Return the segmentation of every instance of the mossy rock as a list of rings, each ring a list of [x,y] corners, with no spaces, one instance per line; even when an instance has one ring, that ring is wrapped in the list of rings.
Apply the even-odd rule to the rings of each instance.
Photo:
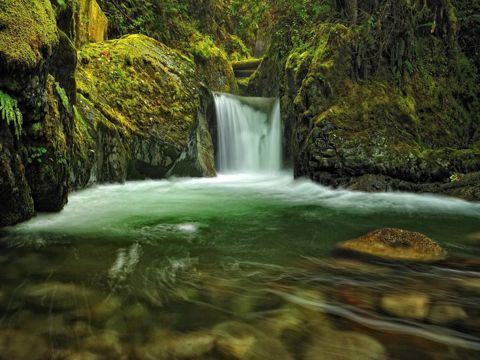
[[[225,51],[217,46],[213,41],[211,37],[195,32],[191,37],[188,50],[193,56],[196,67],[196,71],[201,79],[210,90],[229,93],[237,93],[238,89],[236,84],[235,75],[231,64]]]
[[[13,69],[32,70],[44,59],[49,57],[58,42],[58,35],[55,17],[55,13],[52,8],[50,0],[3,0],[0,4],[0,65],[4,66],[9,69]]]
[[[472,67],[456,49],[451,50],[451,44],[436,37],[418,37],[417,44],[422,50],[413,72],[403,74],[401,79],[391,74],[387,64],[380,63],[378,71],[364,80],[356,77],[353,65],[356,59],[354,49],[357,34],[354,26],[324,23],[317,28],[315,37],[309,44],[292,50],[286,60],[281,90],[282,100],[282,112],[287,120],[285,125],[287,154],[291,149],[296,176],[306,176],[328,185],[350,187],[357,190],[378,191],[406,189],[410,191],[423,191],[427,189],[417,184],[448,184],[452,174],[480,171],[480,158],[478,154],[478,142],[474,135],[478,125],[478,111],[471,109],[477,106],[474,81],[478,78]],[[372,183],[383,177],[394,179],[387,184],[378,186]],[[443,193],[446,187],[429,187]]]
[[[97,140],[97,179],[108,181],[125,181],[124,172],[128,179],[157,178],[164,178],[178,159],[183,155],[182,174],[191,176],[212,175],[210,165],[201,166],[199,171],[197,159],[202,157],[209,159],[202,154],[204,149],[211,152],[209,144],[199,144],[195,139],[202,123],[199,118],[205,115],[202,96],[194,62],[178,51],[171,49],[159,42],[143,35],[130,35],[120,39],[87,45],[79,52],[79,65],[76,76],[80,98],[78,109],[82,116],[87,119],[89,131]]]
[[[79,52],[80,62],[77,72],[77,80],[78,92],[91,101],[115,127],[125,134],[139,134],[143,135],[155,133],[164,142],[173,144],[177,149],[186,146],[189,127],[193,121],[194,111],[196,107],[197,91],[193,64],[180,53],[152,39],[142,35],[130,35],[120,39],[87,45]]]
[[[72,133],[71,125],[72,115],[72,109],[65,92],[50,74],[47,81],[48,111],[43,121],[32,125],[29,133],[35,134],[34,139],[29,140],[27,159],[26,174],[32,193],[36,211],[59,212],[67,202],[69,188],[68,179],[69,157],[69,144]]]

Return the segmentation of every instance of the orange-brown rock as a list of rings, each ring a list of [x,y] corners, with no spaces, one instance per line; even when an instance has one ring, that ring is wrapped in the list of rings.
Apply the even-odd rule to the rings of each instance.
[[[402,261],[425,262],[432,262],[440,260],[446,257],[446,252],[440,245],[430,238],[420,233],[399,229],[386,228],[374,231],[364,236],[351,240],[340,243],[337,247],[337,251],[381,258],[387,260]]]

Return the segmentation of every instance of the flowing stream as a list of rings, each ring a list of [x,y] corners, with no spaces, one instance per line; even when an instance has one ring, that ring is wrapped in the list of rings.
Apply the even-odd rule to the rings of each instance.
[[[10,333],[21,339],[22,352],[34,348],[27,358],[36,360],[42,343],[48,350],[49,358],[65,358],[57,354],[95,353],[109,359],[332,359],[480,359],[480,204],[437,196],[393,193],[373,194],[330,189],[306,180],[294,180],[290,171],[281,171],[281,127],[278,100],[238,98],[220,93],[216,97],[218,124],[218,161],[221,174],[213,179],[174,179],[158,181],[130,182],[124,185],[100,185],[71,195],[68,206],[60,214],[41,214],[29,222],[4,230],[0,235],[0,353]],[[430,265],[390,265],[337,258],[333,256],[335,244],[383,227],[398,227],[421,232],[437,240],[457,261],[452,264]],[[392,294],[408,306],[396,315],[382,308],[383,299]],[[203,346],[212,334],[223,339],[210,346]],[[242,357],[235,350],[238,343],[250,355]]]

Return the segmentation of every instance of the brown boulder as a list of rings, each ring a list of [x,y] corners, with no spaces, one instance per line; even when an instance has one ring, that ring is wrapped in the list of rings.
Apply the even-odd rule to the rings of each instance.
[[[337,251],[341,253],[355,254],[375,257],[387,260],[421,262],[433,262],[441,260],[445,258],[447,253],[442,247],[433,240],[423,234],[400,229],[385,228],[374,231],[364,236],[351,240],[340,243],[337,247]]]

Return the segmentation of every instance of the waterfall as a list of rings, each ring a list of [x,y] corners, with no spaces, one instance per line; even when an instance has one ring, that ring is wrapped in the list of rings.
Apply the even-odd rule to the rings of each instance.
[[[218,145],[217,150],[217,162],[219,173],[243,173],[276,172],[280,171],[282,164],[282,138],[279,99],[242,97],[226,94],[216,94],[215,99],[217,122]]]

